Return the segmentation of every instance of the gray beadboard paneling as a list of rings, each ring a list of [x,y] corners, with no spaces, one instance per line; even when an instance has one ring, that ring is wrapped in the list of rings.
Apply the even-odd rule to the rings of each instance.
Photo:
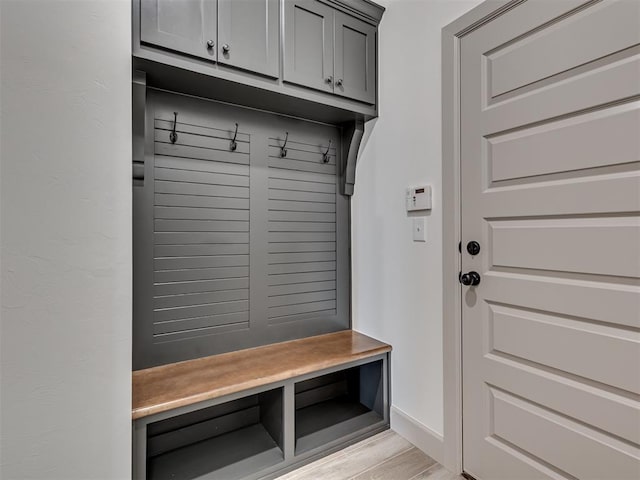
[[[152,90],[147,95],[144,180],[134,187],[134,369],[142,368],[350,328],[349,199],[339,194],[338,154],[341,150],[339,130],[334,127]],[[175,128],[178,140],[171,144],[170,134],[174,128],[174,112],[178,113]],[[237,122],[237,149],[230,148]],[[288,132],[285,157],[280,153]]]
[[[245,209],[249,208],[249,198],[236,198],[204,196],[184,195],[186,194],[179,195],[155,194],[155,206],[168,206],[204,208],[212,208]]]
[[[177,294],[165,296],[159,296],[154,299],[154,306],[158,309],[182,307],[192,305],[203,305],[240,300],[249,300],[248,292],[246,288],[221,291],[181,294]]]
[[[308,251],[310,252],[298,253],[269,253],[269,265],[301,263],[319,262],[336,261],[336,251]]]
[[[215,197],[230,197],[240,199],[249,199],[249,189],[244,187],[217,185],[209,185],[201,183],[191,183],[171,181],[156,181],[155,188],[155,192],[159,193],[183,195],[210,196]]]
[[[301,190],[303,191],[279,189],[273,186],[269,190],[269,200],[285,200],[305,202],[312,202],[317,204],[324,203],[335,204],[335,192],[333,191],[329,193],[314,193],[307,190]]]
[[[192,317],[177,319],[172,319],[154,323],[154,331],[157,335],[178,334],[198,330],[202,331],[214,327],[233,325],[240,323],[247,324],[249,317],[249,313],[245,311],[241,312],[235,312],[197,317]]]
[[[155,232],[173,232],[177,233],[186,232],[249,232],[249,221],[236,221],[204,220],[200,221],[192,220],[184,220],[182,219],[176,220],[155,219]]]
[[[335,148],[292,141],[287,144],[287,156],[282,158],[278,141],[270,139],[268,166],[269,170],[269,200],[268,295],[268,316],[272,324],[281,323],[283,319],[288,322],[296,319],[300,314],[309,315],[317,312],[320,316],[335,312],[337,295],[336,268],[337,251],[336,236],[336,179]],[[324,235],[321,241],[306,241],[309,237],[290,237],[301,232],[320,233]],[[329,162],[325,164],[323,153],[330,152]]]
[[[270,177],[269,182],[269,189],[283,190],[306,193],[306,192],[325,193],[335,195],[336,191],[336,186],[337,185],[325,182],[299,181],[288,179],[283,179],[279,177]],[[309,198],[304,195],[303,194],[302,199]],[[274,198],[272,195],[270,198]]]
[[[336,242],[273,242],[269,244],[269,253],[284,253],[307,252],[319,252],[330,251],[334,252],[336,248]]]
[[[296,232],[336,232],[336,227],[335,223],[319,222],[313,222],[293,221],[289,222],[277,221],[270,221],[269,224],[270,232],[285,232],[289,233]]]
[[[181,234],[181,238],[154,237],[154,282],[153,313],[154,335],[179,334],[190,332],[191,339],[199,333],[210,335],[208,328],[249,322],[249,273],[250,261],[248,237],[200,237],[203,232],[227,233],[236,232],[249,232],[250,136],[243,133],[238,135],[236,152],[229,152],[228,132],[180,122],[176,122],[177,142],[170,144],[169,135],[174,123],[156,117],[154,133],[154,179],[162,194],[155,193],[153,212],[155,233],[168,233]],[[194,186],[203,188],[194,192]]]
[[[317,271],[308,273],[278,274],[271,275],[269,279],[269,286],[292,285],[300,283],[312,283],[322,281],[336,280],[337,276],[335,269],[331,269],[324,271]]]
[[[247,289],[249,285],[248,277],[241,277],[239,278],[233,278],[188,282],[166,283],[156,283],[154,286],[154,296],[159,297],[170,295],[176,295],[194,293],[202,293],[241,289]]]
[[[288,211],[292,212],[296,211],[303,212],[335,212],[335,203],[323,202],[317,202],[312,200],[302,201],[293,201],[271,200],[269,202],[269,209],[272,210]]]
[[[174,145],[167,143],[157,142],[156,147],[156,154],[194,159],[242,164],[249,165],[249,155],[245,154],[240,151],[232,152],[226,150],[210,148],[201,148],[196,146],[178,145]],[[222,147],[222,141],[215,143]]]
[[[176,245],[162,245],[158,244],[154,246],[154,255],[157,257],[181,257],[185,255],[192,256],[237,255],[245,255],[249,254],[249,249],[248,244],[242,243],[221,243],[219,244],[198,244]]]
[[[335,242],[336,238],[335,234],[332,232],[269,232],[269,241],[271,244],[276,243],[285,243],[296,242],[301,244],[305,243],[328,242]]]
[[[205,244],[248,244],[249,240],[249,233],[227,232],[190,232],[186,233],[182,232],[156,232],[154,235],[154,245],[173,245],[196,244],[200,245]]]

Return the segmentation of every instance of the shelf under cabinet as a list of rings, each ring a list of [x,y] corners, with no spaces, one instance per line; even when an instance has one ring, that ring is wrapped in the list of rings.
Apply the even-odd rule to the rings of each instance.
[[[258,394],[245,397],[149,424],[147,431],[147,476],[148,480],[240,479],[284,461],[282,442],[282,406],[282,387]]]
[[[347,436],[353,433],[383,422],[383,416],[359,403],[355,403],[347,398],[329,400],[304,408],[296,412],[296,454],[303,453],[330,442]]]
[[[219,478],[227,480],[241,479],[263,469],[276,465],[284,460],[283,452],[261,424],[256,424],[217,437],[184,447],[148,459],[148,479],[153,480],[187,480],[212,478]]]
[[[295,429],[296,436],[295,454],[299,455],[350,435],[384,423],[383,376],[383,361],[377,361],[306,380],[295,385]]]

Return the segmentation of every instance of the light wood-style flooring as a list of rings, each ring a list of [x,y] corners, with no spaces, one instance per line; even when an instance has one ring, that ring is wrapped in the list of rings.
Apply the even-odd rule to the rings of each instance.
[[[465,480],[460,476],[454,475],[395,432],[389,430],[379,434],[291,472],[280,477],[276,480]]]

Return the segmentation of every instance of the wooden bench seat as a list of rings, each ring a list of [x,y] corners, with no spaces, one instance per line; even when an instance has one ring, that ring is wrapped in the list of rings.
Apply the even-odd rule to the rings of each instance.
[[[147,416],[277,382],[389,352],[391,346],[351,330],[338,332],[228,353],[141,370],[133,372],[133,394],[132,419],[136,420]]]

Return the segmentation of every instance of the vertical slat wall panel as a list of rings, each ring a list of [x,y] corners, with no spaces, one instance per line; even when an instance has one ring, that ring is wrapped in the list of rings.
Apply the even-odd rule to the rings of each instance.
[[[268,318],[271,325],[337,315],[337,282],[336,205],[336,148],[329,149],[328,162],[324,162],[323,154],[317,146],[289,140],[286,155],[282,158],[279,139],[270,138],[268,158],[269,183],[268,280]]]
[[[154,233],[153,290],[153,341],[163,342],[209,335],[216,332],[249,327],[249,279],[250,257],[249,253],[250,161],[250,136],[245,134],[238,135],[236,151],[230,151],[228,132],[180,122],[176,124],[177,141],[173,145],[169,139],[174,123],[157,117],[154,124],[154,173],[155,191],[153,211]]]

